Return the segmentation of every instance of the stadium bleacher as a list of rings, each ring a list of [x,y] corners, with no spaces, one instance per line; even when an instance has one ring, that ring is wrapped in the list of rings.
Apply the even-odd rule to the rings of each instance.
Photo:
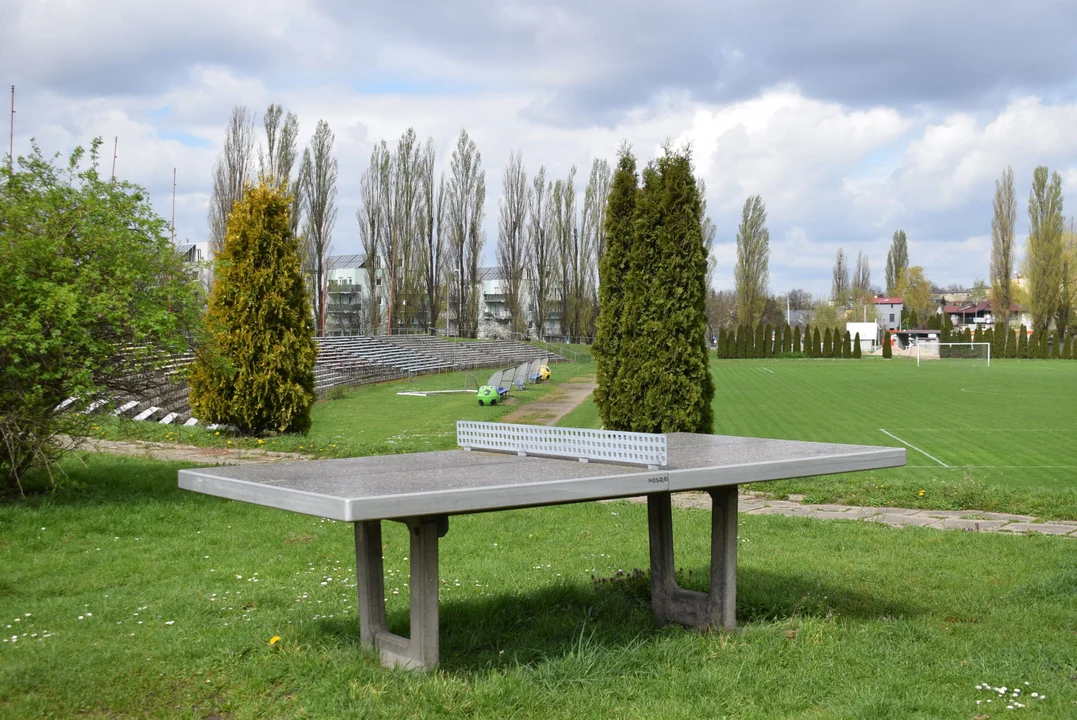
[[[441,372],[516,365],[542,358],[550,362],[565,362],[565,357],[520,341],[484,340],[457,342],[427,335],[395,335],[391,336],[336,336],[315,338],[318,345],[318,355],[314,370],[316,394],[323,398],[333,387],[349,387]],[[189,402],[189,391],[183,373],[194,360],[193,352],[167,358],[158,369],[148,391],[137,395],[117,390],[106,402],[99,398],[84,404],[90,411],[109,411],[118,416],[168,424],[193,425]]]

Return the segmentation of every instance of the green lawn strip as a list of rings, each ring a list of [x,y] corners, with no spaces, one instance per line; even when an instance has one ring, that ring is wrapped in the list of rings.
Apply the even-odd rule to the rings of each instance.
[[[592,393],[574,409],[561,418],[556,424],[556,426],[578,428],[601,429],[602,423],[597,406],[594,402]]]
[[[342,399],[318,402],[312,410],[313,427],[308,435],[281,435],[259,439],[242,437],[226,430],[212,431],[200,426],[184,427],[102,417],[94,435],[104,439],[174,442],[209,447],[240,447],[305,453],[323,457],[342,457],[444,449],[455,447],[455,424],[457,420],[496,420],[516,407],[538,400],[562,383],[593,372],[593,364],[560,363],[553,366],[551,382],[525,386],[524,390],[511,392],[512,403],[490,407],[479,407],[474,392],[421,397],[397,395],[403,391],[462,389],[468,374],[477,377],[480,383],[485,382],[493,370],[438,374],[350,389]]]
[[[586,504],[455,517],[441,546],[442,666],[428,674],[386,670],[358,644],[353,538],[349,525],[178,491],[178,464],[92,455],[86,468],[69,461],[68,472],[85,488],[0,507],[0,627],[10,640],[0,644],[0,714],[7,716],[292,717],[684,717],[970,717],[980,711],[1002,716],[1007,702],[976,684],[1023,689],[1021,701],[1038,717],[1067,717],[1076,707],[1077,554],[1070,539],[987,535],[770,516],[744,516],[740,528],[737,635],[655,626],[646,576],[632,572],[648,564],[646,507],[635,503]],[[703,590],[707,574],[709,515],[702,510],[675,510],[678,567],[684,586]],[[407,632],[407,535],[402,525],[384,524],[388,619],[396,631]]]

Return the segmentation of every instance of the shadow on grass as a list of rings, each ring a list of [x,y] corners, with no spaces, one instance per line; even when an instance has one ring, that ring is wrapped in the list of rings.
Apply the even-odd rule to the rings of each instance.
[[[532,666],[580,654],[584,646],[589,650],[617,651],[648,643],[671,632],[659,626],[651,611],[649,573],[635,570],[622,576],[596,580],[592,587],[562,583],[520,594],[501,594],[479,599],[458,600],[442,597],[440,611],[441,670],[466,673],[519,665]],[[863,594],[839,585],[823,583],[813,576],[743,569],[738,576],[738,625],[807,617],[825,618],[831,616],[868,620],[922,615],[926,610],[905,600]],[[354,620],[323,620],[321,630],[345,643],[359,647],[358,628]],[[681,587],[704,591],[709,570],[705,567],[678,574]],[[388,621],[391,631],[407,637],[409,633],[408,611],[389,612]],[[682,632],[697,632],[683,627]]]

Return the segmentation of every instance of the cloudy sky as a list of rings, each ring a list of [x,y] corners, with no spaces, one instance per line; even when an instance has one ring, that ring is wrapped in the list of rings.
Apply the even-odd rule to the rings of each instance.
[[[768,208],[772,242],[771,289],[780,293],[796,286],[826,294],[836,250],[869,255],[875,284],[882,285],[888,239],[900,227],[909,234],[910,260],[938,284],[965,283],[987,276],[993,182],[1007,164],[1015,168],[1019,205],[1018,233],[1023,241],[1032,168],[1044,163],[1062,175],[1070,213],[1077,213],[1077,4],[1069,0],[973,0],[878,2],[874,0],[688,0],[600,2],[349,2],[345,0],[179,0],[170,4],[139,0],[3,0],[0,4],[0,84],[16,86],[15,154],[27,152],[31,136],[47,151],[66,151],[97,136],[120,139],[116,174],[148,187],[160,214],[170,216],[173,167],[178,169],[177,238],[204,240],[211,170],[233,105],[262,110],[273,101],[298,114],[304,144],[321,118],[335,131],[340,173],[335,251],[358,251],[357,190],[374,141],[395,140],[409,126],[435,142],[444,165],[456,134],[465,127],[477,141],[487,173],[487,255],[492,258],[501,170],[511,151],[520,149],[530,172],[543,165],[556,177],[577,164],[580,196],[593,157],[613,158],[618,144],[627,139],[643,159],[653,158],[664,139],[692,143],[698,173],[707,179],[709,213],[718,227],[716,287],[731,287],[739,209],[749,194],[761,194]]]

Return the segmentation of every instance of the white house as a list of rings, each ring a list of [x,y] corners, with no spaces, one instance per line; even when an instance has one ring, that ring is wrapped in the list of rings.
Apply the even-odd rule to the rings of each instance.
[[[903,299],[899,297],[875,297],[874,302],[878,326],[886,330],[894,330],[900,328],[903,305]]]

